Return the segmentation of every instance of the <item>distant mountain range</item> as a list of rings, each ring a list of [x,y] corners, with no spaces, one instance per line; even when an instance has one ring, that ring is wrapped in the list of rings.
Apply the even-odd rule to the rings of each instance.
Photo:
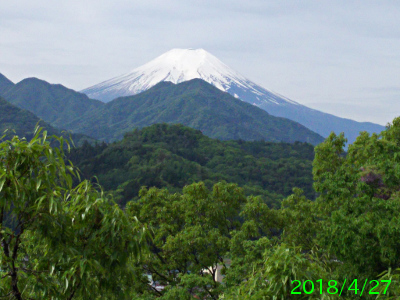
[[[293,142],[298,141],[310,143],[314,145],[323,141],[323,137],[295,122],[282,118],[272,116],[257,107],[237,99],[202,80],[197,79],[176,85],[168,82],[162,82],[143,93],[134,96],[118,98],[106,104],[99,101],[90,99],[85,95],[69,89],[61,85],[54,85],[35,78],[28,78],[16,84],[8,85],[8,90],[2,93],[9,102],[34,113],[42,119],[56,127],[71,130],[76,133],[81,133],[100,140],[113,141],[121,139],[126,132],[157,123],[180,123],[202,131],[206,135],[223,140],[233,139]]]
[[[282,96],[271,92],[255,84],[227,66],[203,49],[174,49],[125,75],[118,77],[82,91],[88,95],[67,88],[59,84],[52,84],[36,78],[27,78],[16,84],[0,74],[0,95],[9,102],[21,108],[28,110],[54,127],[66,129],[106,141],[113,141],[121,139],[125,133],[135,128],[139,128],[158,123],[180,123],[202,131],[206,135],[223,140],[232,139],[276,141],[290,142],[299,141],[317,144],[333,131],[337,133],[344,132],[351,144],[361,131],[380,133],[385,127],[371,123],[362,123],[338,117],[309,108]]]
[[[11,104],[7,101],[0,97],[0,136],[3,135],[5,130],[8,129],[6,133],[6,138],[9,138],[15,134],[21,137],[25,137],[29,139],[33,137],[33,133],[36,125],[38,124],[42,127],[48,132],[48,136],[52,135],[63,136],[69,140],[69,133],[62,131],[41,120],[35,115],[27,110],[19,108]],[[92,144],[95,140],[89,137],[82,134],[77,134],[73,133],[71,136],[73,140],[76,145],[80,145],[86,140]]]
[[[148,90],[135,96],[118,98],[95,110],[89,110],[81,117],[76,118],[71,122],[64,125],[65,128],[84,133],[97,139],[112,141],[121,139],[125,133],[135,128],[140,128],[157,123],[179,123],[200,130],[207,136],[224,140],[233,139],[293,142],[298,141],[311,143],[315,145],[323,141],[322,137],[296,122],[283,118],[274,117],[257,107],[241,101],[200,79],[196,79],[176,84],[169,82],[161,82]]]
[[[58,128],[67,128],[63,126],[74,118],[79,118],[88,111],[92,111],[99,107],[104,105],[101,101],[89,99],[86,95],[67,88],[59,84],[51,84],[45,81],[34,78],[27,78],[16,84],[8,83],[3,75],[3,79],[0,78],[0,86],[5,85],[7,89],[0,93],[7,101],[19,107],[30,111],[40,118]]]
[[[14,86],[14,83],[4,76],[5,75],[0,74],[0,96],[3,96],[8,90]]]
[[[360,131],[381,132],[386,127],[368,122],[358,122],[318,111],[307,107],[278,94],[272,92],[254,83],[223,63],[219,59],[202,49],[174,49],[165,53],[153,60],[123,75],[103,82],[81,91],[92,98],[108,102],[118,97],[138,94],[163,81],[169,81],[175,83],[179,83],[196,78],[201,79],[230,94],[237,98],[254,105],[266,111],[272,115],[286,118],[296,121],[315,132],[326,137],[333,131],[337,133],[344,132],[350,143],[354,141]]]

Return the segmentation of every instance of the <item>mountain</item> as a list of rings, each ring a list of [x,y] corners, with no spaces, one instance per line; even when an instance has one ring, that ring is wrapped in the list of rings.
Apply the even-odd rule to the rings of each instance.
[[[29,110],[40,118],[58,128],[65,128],[64,124],[71,121],[73,118],[82,116],[86,112],[97,108],[104,105],[101,101],[89,99],[86,95],[67,88],[59,84],[51,84],[45,81],[35,78],[27,78],[8,89],[2,96],[11,103],[21,108]]]
[[[171,82],[175,84],[197,78],[201,79],[215,86],[221,90],[229,92],[230,86],[234,85],[249,89],[258,94],[257,87],[250,87],[246,79],[223,63],[214,56],[202,49],[173,49],[144,65],[133,70],[129,73],[112,79],[81,91],[94,99],[98,99],[104,102],[108,102],[118,97],[134,95],[142,92],[163,81]]]
[[[222,180],[235,183],[243,187],[246,195],[260,195],[271,205],[279,206],[280,201],[292,193],[293,187],[299,187],[303,189],[308,199],[315,199],[315,193],[312,186],[312,162],[314,158],[314,146],[304,143],[275,143],[260,141],[249,142],[241,141],[221,141],[207,137],[199,131],[179,124],[155,124],[148,127],[128,132],[123,139],[115,143],[91,145],[87,144],[72,150],[68,157],[81,171],[85,178],[90,179],[96,176],[96,180],[108,191],[113,191],[115,200],[122,205],[136,197],[142,186],[164,188],[172,192],[178,192],[186,185],[194,182],[203,181],[209,189],[217,182]]]
[[[174,84],[170,82],[161,82],[144,92],[134,96],[117,98],[94,111],[89,111],[84,115],[65,125],[65,128],[86,134],[95,138],[110,141],[121,139],[125,132],[157,123],[179,123],[200,130],[207,136],[224,140],[232,139],[292,142],[296,141],[307,142],[315,145],[323,141],[322,137],[296,122],[286,119],[272,116],[258,107],[239,100],[198,78],[178,84]]]
[[[2,96],[11,88],[15,85],[15,84],[3,75],[0,72],[0,96]]]
[[[293,120],[318,133],[324,137],[327,137],[332,131],[338,134],[339,133],[344,132],[349,143],[353,143],[361,131],[366,131],[370,133],[379,133],[386,129],[385,127],[371,122],[357,122],[353,120],[345,118],[341,118],[333,115],[309,108],[303,105],[295,106],[278,106],[270,103],[265,103],[259,107],[267,111],[272,115],[287,118]]]
[[[63,136],[69,139],[69,134],[65,133],[60,130],[53,127],[47,123],[41,120],[35,115],[27,110],[19,108],[11,104],[7,101],[0,97],[0,136],[2,136],[5,130],[8,129],[6,133],[6,138],[10,138],[14,133],[21,137],[25,137],[29,140],[33,135],[34,129],[37,123],[46,130],[48,131],[48,136],[52,135]],[[70,134],[75,144],[76,145],[80,145],[86,140],[92,144],[95,140],[89,137],[82,134]]]
[[[138,94],[163,81],[169,81],[175,83],[179,83],[196,78],[201,79],[230,94],[240,99],[263,109],[272,115],[291,119],[326,137],[333,131],[337,133],[344,132],[350,143],[354,140],[360,131],[380,132],[386,128],[380,125],[367,122],[358,122],[318,111],[307,107],[278,94],[272,92],[260,86],[246,78],[220,61],[219,59],[202,49],[173,49],[124,75],[108,80],[81,91],[92,98],[107,102],[118,97]]]

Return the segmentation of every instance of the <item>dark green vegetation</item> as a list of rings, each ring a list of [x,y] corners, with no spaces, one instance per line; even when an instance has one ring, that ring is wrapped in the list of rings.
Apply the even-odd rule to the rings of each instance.
[[[361,299],[377,299],[377,295],[368,293],[376,283],[370,280],[392,279],[392,283],[384,295],[380,295],[379,299],[397,299],[400,295],[400,275],[400,220],[398,214],[400,207],[400,119],[395,119],[392,125],[379,136],[362,133],[344,156],[345,137],[332,134],[327,140],[316,148],[316,156],[313,164],[314,186],[319,195],[315,201],[308,200],[300,189],[295,189],[293,194],[284,200],[280,209],[269,208],[259,197],[245,197],[242,190],[233,185],[222,183],[215,185],[211,192],[201,184],[193,184],[184,188],[182,193],[176,194],[154,188],[141,190],[139,202],[130,202],[127,207],[128,214],[135,215],[155,229],[155,237],[150,245],[151,256],[135,266],[136,273],[149,273],[168,288],[161,291],[150,288],[145,280],[136,281],[137,299],[195,299],[194,295],[204,298],[217,299],[339,299],[338,293],[347,278],[347,283],[341,295],[342,299],[359,299],[363,283],[368,279],[368,285]],[[293,280],[314,281],[314,294],[307,294],[300,288],[301,296],[290,294],[294,287]],[[228,258],[230,266],[225,269],[224,285],[220,284],[204,271],[215,272],[218,264],[228,263]],[[327,294],[328,283],[332,278],[338,282],[337,294]],[[383,293],[387,284],[381,283],[374,292]],[[358,279],[358,284],[349,288],[354,279]],[[322,291],[319,284],[316,280],[322,280]],[[306,290],[312,290],[309,283]]]
[[[385,299],[397,299],[400,295],[399,281],[400,253],[400,221],[398,212],[400,208],[400,118],[396,118],[388,128],[379,135],[375,134],[362,133],[353,144],[349,146],[347,154],[343,155],[345,140],[344,136],[331,134],[327,140],[316,148],[316,153],[313,165],[314,187],[319,196],[315,201],[310,201],[298,190],[284,201],[281,209],[274,212],[277,222],[271,226],[281,228],[283,233],[272,248],[266,247],[259,252],[261,246],[255,241],[243,243],[250,249],[262,256],[254,256],[246,274],[235,272],[235,258],[228,273],[228,278],[232,273],[239,287],[232,282],[228,299],[264,299],[276,294],[285,299],[299,299],[289,293],[294,286],[290,284],[293,279],[317,281],[322,278],[324,282],[323,291],[327,289],[327,280],[336,279],[340,288],[345,280],[349,281],[341,296],[347,299],[359,299],[363,282],[381,278],[393,280],[385,296],[379,296]],[[250,261],[244,261],[239,255],[237,269],[241,270]],[[363,293],[363,299],[375,299],[378,295]],[[351,282],[357,278],[359,285],[348,291]],[[376,291],[383,292],[387,284],[380,284]],[[373,282],[367,286],[368,291],[377,284]],[[314,298],[320,294],[318,284]],[[305,300],[311,298],[303,292]],[[358,288],[356,296],[354,288]],[[268,221],[274,218],[265,218]]]
[[[319,194],[315,200],[307,199],[302,190],[296,187],[279,208],[268,206],[273,200],[268,194],[249,196],[235,183],[218,182],[209,189],[204,182],[191,183],[176,193],[177,187],[157,188],[142,188],[136,200],[127,202],[124,212],[86,181],[73,188],[71,175],[75,172],[73,167],[63,162],[64,155],[36,136],[32,142],[21,141],[17,138],[0,144],[0,250],[0,295],[13,299],[160,299],[164,300],[221,299],[399,299],[400,293],[400,117],[379,135],[362,133],[344,154],[345,137],[332,134],[316,148],[312,171],[315,191]],[[79,149],[82,156],[98,150],[92,168],[113,163],[117,170],[134,149],[143,149],[135,155],[147,163],[149,157],[160,163],[179,153],[181,158],[191,155],[197,159],[220,148],[228,151],[218,157],[225,169],[238,157],[229,153],[244,151],[260,158],[267,154],[280,160],[285,150],[293,156],[306,154],[306,145],[296,145],[240,142],[216,142],[203,136],[198,131],[175,125],[157,125],[129,134],[119,143],[94,147],[85,146]],[[363,283],[368,279],[367,292],[375,285],[371,280],[393,280],[385,295],[361,294]],[[294,287],[293,280],[314,281],[314,294],[308,294],[300,287],[301,296],[290,294]],[[348,280],[341,296],[327,293],[328,280],[338,281],[338,290]],[[214,276],[219,266],[223,266],[224,284],[217,282]],[[140,239],[143,228],[149,228],[152,238]],[[159,156],[145,156],[150,148],[158,149]],[[383,293],[386,285],[381,284],[373,291]],[[358,285],[349,289],[352,279],[358,279]],[[135,157],[131,165],[141,168]],[[160,290],[155,283],[166,287]],[[107,164],[107,155],[113,158]],[[176,147],[170,142],[173,137]]]
[[[0,74],[0,96],[2,96],[10,89],[14,86],[14,83],[4,76],[5,75]]]
[[[89,99],[86,95],[82,94],[58,84],[50,84],[45,81],[34,78],[27,78],[7,89],[2,95],[9,102],[21,108],[28,110],[53,126],[66,129],[65,124],[69,122],[74,118],[79,118],[85,113],[93,110],[103,105],[101,101]]]
[[[130,131],[134,128],[147,126],[156,123],[180,123],[201,130],[208,136],[224,140],[232,139],[280,141],[307,141],[312,144],[316,144],[322,141],[321,136],[316,137],[315,132],[326,137],[333,131],[337,133],[344,132],[349,141],[353,143],[360,131],[379,132],[385,129],[382,125],[365,122],[360,122],[338,117],[308,108],[302,105],[277,105],[273,103],[264,103],[259,107],[264,110],[264,114],[257,111],[253,105],[247,106],[239,105],[241,113],[237,113],[237,99],[231,96],[229,100],[225,92],[208,90],[195,96],[187,92],[183,86],[179,85],[168,91],[164,90],[141,95],[128,98],[141,103],[139,107],[126,100],[119,100],[112,105],[106,106],[100,101],[89,99],[86,95],[76,92],[61,85],[54,85],[35,78],[27,78],[16,85],[0,73],[0,96],[21,108],[27,109],[55,127],[69,129],[92,136],[100,140],[111,141],[121,139],[124,133]],[[314,132],[309,138],[304,131],[304,127],[296,128],[297,121]],[[128,107],[139,111],[135,112],[125,111],[123,106],[128,102]],[[289,125],[281,123],[282,118],[293,120]],[[222,99],[215,108],[212,104],[216,98]],[[282,131],[282,126],[288,126],[289,132]],[[151,101],[154,94],[158,97],[156,101]],[[184,107],[186,112],[178,113]],[[177,99],[176,96],[183,97],[189,98]],[[254,99],[250,103],[256,102],[260,100]],[[150,96],[147,100],[145,95]]]
[[[112,141],[121,139],[125,133],[137,128],[141,128],[156,123],[179,123],[200,130],[207,136],[223,140],[236,139],[293,142],[298,141],[316,144],[322,142],[323,138],[300,124],[286,119],[272,116],[258,107],[239,100],[230,95],[199,79],[195,79],[175,85],[169,82],[162,82],[142,93],[134,96],[119,98],[108,103],[93,111],[88,111],[82,118],[78,118],[63,126],[68,129],[86,134],[100,140]]]
[[[29,143],[16,137],[0,144],[0,298],[8,299],[127,299],[133,292],[126,282],[132,282],[132,275],[128,265],[138,257],[143,246],[141,242],[144,228],[135,219],[131,219],[116,205],[87,181],[80,182],[76,187],[72,188],[72,177],[76,176],[75,169],[63,160],[64,139],[59,137],[60,148],[52,148],[45,135],[40,136],[38,131]]]
[[[70,135],[67,133],[62,133],[61,130],[55,128],[45,122],[40,120],[37,116],[27,110],[16,107],[0,97],[0,136],[2,136],[5,130],[9,130],[6,133],[6,137],[10,138],[15,134],[21,137],[25,137],[28,139],[32,138],[34,134],[33,133],[36,124],[38,124],[47,130],[49,135],[62,135],[67,138]],[[81,145],[86,139],[89,143],[93,143],[94,139],[89,137],[82,134],[71,134],[71,136],[76,145]]]
[[[166,190],[161,190],[154,188],[141,190],[139,202],[130,202],[127,207],[127,215],[134,215],[154,229],[154,238],[149,244],[149,256],[144,256],[141,262],[133,265],[133,270],[137,276],[134,283],[138,299],[156,299],[161,296],[161,299],[194,299],[193,294],[202,299],[218,299],[220,294],[224,292],[224,286],[214,280],[212,274],[216,272],[217,264],[223,264],[225,259],[229,254],[231,240],[236,231],[241,229],[241,223],[239,215],[244,206],[258,200],[251,198],[246,199],[241,189],[234,184],[220,183],[216,184],[210,192],[202,183],[195,183],[184,188],[181,194],[171,194]],[[140,274],[150,274],[153,280],[168,287],[164,290],[159,291],[149,286],[147,278],[140,278]]]
[[[90,99],[84,94],[78,93],[59,84],[50,84],[42,80],[31,78],[25,79],[15,85],[3,76],[0,80],[1,95],[10,103],[33,113],[54,127],[71,130],[76,133],[80,133],[90,136],[99,140],[110,141],[120,140],[126,132],[130,131],[157,123],[180,123],[193,128],[202,130],[205,135],[223,140],[237,139],[293,142],[298,141],[316,144],[322,142],[323,138],[300,124],[286,119],[272,116],[258,107],[239,100],[228,94],[221,91],[204,81],[197,79],[176,85],[168,82],[163,82],[143,93],[130,97],[119,98],[106,104],[99,101]]]
[[[221,141],[207,137],[199,131],[180,125],[156,124],[141,130],[137,129],[125,135],[123,140],[109,145],[101,144],[94,146],[87,144],[77,149],[73,149],[69,157],[74,164],[80,168],[86,178],[97,177],[101,185],[107,190],[115,190],[115,196],[122,205],[138,196],[138,192],[142,186],[165,188],[171,191],[178,192],[186,185],[194,182],[203,181],[208,188],[212,188],[213,184],[223,180],[236,183],[243,187],[246,195],[262,195],[270,205],[278,206],[283,198],[291,194],[293,187],[302,187],[309,198],[314,199],[314,192],[312,188],[312,161],[314,157],[313,145],[298,142],[293,144],[284,143],[233,141]]]

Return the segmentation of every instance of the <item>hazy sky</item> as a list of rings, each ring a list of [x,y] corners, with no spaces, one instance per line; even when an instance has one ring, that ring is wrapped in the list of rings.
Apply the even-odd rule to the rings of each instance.
[[[362,121],[371,121],[384,125],[400,114],[400,1],[342,1],[212,0],[139,1],[127,0],[71,0],[65,1],[43,0],[10,0],[0,2],[0,72],[16,83],[26,77],[37,77],[53,83],[60,83],[72,89],[79,90],[129,71],[173,48],[203,48],[246,77],[262,86],[308,106],[340,116]]]

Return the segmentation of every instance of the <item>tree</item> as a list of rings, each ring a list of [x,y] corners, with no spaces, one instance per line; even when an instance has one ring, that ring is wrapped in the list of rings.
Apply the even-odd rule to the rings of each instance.
[[[202,298],[218,299],[223,287],[220,283],[214,279],[218,264],[223,265],[229,249],[229,242],[232,232],[240,227],[239,213],[246,199],[241,188],[234,184],[221,183],[215,184],[212,191],[208,190],[202,182],[186,186],[180,194],[154,188],[143,188],[140,193],[140,198],[137,203],[133,202],[128,203],[127,210],[129,214],[138,216],[141,221],[147,223],[154,231],[154,237],[149,246],[151,254],[142,261],[136,265],[136,274],[148,274],[152,276],[152,280],[167,287],[161,291],[149,285],[149,280],[143,276],[137,276],[135,283],[139,294],[168,299],[191,299],[195,296]]]
[[[300,248],[291,246],[284,243],[274,245],[263,242],[259,243],[264,240],[262,239],[255,243],[258,244],[258,250],[263,249],[262,254],[262,258],[257,259],[257,263],[253,263],[253,268],[246,274],[247,278],[235,287],[228,289],[222,299],[252,299],[250,300],[267,299],[336,299],[336,295],[330,296],[326,291],[328,282],[331,278],[320,258],[313,256],[312,253],[304,253]],[[321,279],[322,287],[322,291],[317,281]],[[304,290],[313,291],[310,295],[306,294]],[[304,286],[303,283],[308,280],[314,284],[309,283]],[[299,281],[301,284],[298,289],[295,289]],[[302,295],[293,294],[292,291],[300,293]]]
[[[348,283],[341,296],[347,299],[360,298],[360,289],[356,295],[357,286],[353,285],[351,290],[349,279],[361,282],[375,280],[392,280],[392,284],[383,296],[387,284],[381,283],[375,292],[381,292],[380,298],[398,299],[400,292],[398,286],[400,275],[400,221],[398,213],[400,209],[400,118],[396,118],[381,134],[370,134],[363,131],[345,153],[346,140],[343,134],[337,135],[333,133],[321,144],[316,147],[313,165],[314,188],[318,195],[316,201],[307,200],[300,189],[295,189],[293,194],[282,202],[282,208],[274,212],[253,203],[251,209],[246,211],[261,212],[262,218],[256,217],[256,213],[247,214],[241,230],[233,235],[231,251],[232,268],[227,271],[228,288],[224,294],[224,299],[289,299],[295,296],[290,293],[290,282],[295,279],[303,282],[308,279],[315,283],[321,278],[323,283],[336,279],[338,287]],[[319,299],[320,294],[307,295],[303,294],[296,299]],[[364,293],[363,299],[375,299],[376,295]],[[275,228],[277,235],[268,234],[267,228]],[[324,293],[321,297],[338,297]],[[259,224],[266,224],[263,228],[259,229]],[[327,288],[323,285],[323,293]]]
[[[87,181],[82,181],[76,186],[72,187],[73,177],[80,177],[71,162],[64,162],[64,149],[69,149],[68,143],[61,137],[51,137],[59,143],[59,147],[51,147],[45,130],[41,136],[41,129],[36,127],[34,136],[29,142],[16,136],[0,145],[0,297],[14,299],[95,299],[102,295],[110,295],[109,299],[124,299],[130,294],[129,285],[125,284],[132,274],[129,270],[129,261],[137,259],[143,246],[142,240],[145,236],[145,229],[133,218],[129,218],[120,208],[104,195],[100,187],[96,187]]]
[[[320,195],[316,201],[319,209],[322,222],[322,228],[319,232],[319,244],[329,251],[344,263],[342,267],[347,268],[348,275],[369,278],[375,278],[384,271],[390,268],[394,269],[400,266],[400,225],[398,214],[400,207],[400,200],[399,196],[400,186],[400,119],[396,118],[380,135],[363,132],[349,148],[347,155],[343,155],[344,137],[332,134],[325,142],[316,148],[316,157],[314,161],[314,187]]]
[[[321,297],[320,285],[316,288],[311,297],[304,293],[302,285],[297,292],[302,292],[302,296],[290,294],[295,286],[293,283],[296,279],[301,281],[310,280],[314,282],[321,279],[323,283],[322,291],[326,291],[333,264],[329,260],[315,245],[315,233],[318,227],[318,221],[314,217],[315,213],[313,208],[314,202],[306,199],[300,189],[294,189],[294,194],[283,201],[281,210],[271,209],[257,197],[250,197],[241,213],[244,222],[241,228],[233,234],[229,255],[232,260],[231,268],[227,269],[225,278],[226,288],[222,299],[334,299],[323,292]],[[311,291],[311,286],[306,287]]]

